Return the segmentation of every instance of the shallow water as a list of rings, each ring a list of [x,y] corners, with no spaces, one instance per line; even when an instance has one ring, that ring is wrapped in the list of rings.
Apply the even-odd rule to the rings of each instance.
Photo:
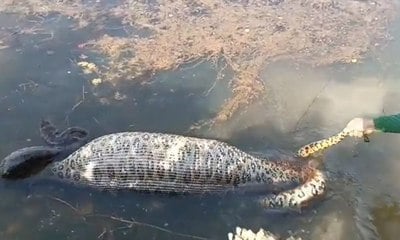
[[[49,36],[12,36],[13,45],[7,49],[0,50],[0,130],[0,158],[21,147],[43,144],[37,131],[41,117],[48,117],[62,127],[78,125],[88,129],[93,137],[124,130],[154,131],[205,136],[222,139],[244,150],[262,155],[279,152],[289,154],[302,145],[335,133],[344,127],[347,121],[356,116],[398,113],[400,97],[400,87],[398,62],[400,54],[400,24],[396,23],[393,29],[395,39],[383,52],[373,55],[359,63],[316,68],[285,62],[274,63],[266,67],[262,77],[268,90],[266,97],[226,124],[214,129],[187,133],[190,126],[213,116],[229,94],[226,81],[220,81],[213,87],[217,72],[207,63],[184,66],[176,71],[157,74],[149,85],[125,84],[118,89],[119,94],[127,99],[98,102],[98,99],[115,91],[104,85],[95,90],[73,63],[82,53],[77,45],[88,38],[86,32],[70,31],[66,20],[65,23],[47,26],[54,31],[54,40],[41,41]],[[285,237],[290,231],[306,239],[398,239],[400,218],[399,207],[400,196],[398,147],[400,142],[400,135],[378,134],[371,138],[371,143],[350,139],[326,152],[323,157],[329,177],[329,191],[326,198],[300,213],[284,212],[267,212],[253,202],[251,196],[164,196],[124,192],[102,192],[52,182],[32,185],[30,180],[14,182],[0,181],[0,239],[97,239],[189,239],[164,230],[216,239],[224,239],[237,225],[255,230],[262,227]],[[126,223],[107,217],[95,216],[83,218],[80,214],[105,215],[151,224],[165,229],[135,224],[129,227]],[[4,26],[14,24],[9,16],[2,16]]]

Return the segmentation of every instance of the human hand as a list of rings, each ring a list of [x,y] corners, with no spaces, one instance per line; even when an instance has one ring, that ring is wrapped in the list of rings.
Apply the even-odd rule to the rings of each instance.
[[[354,118],[350,121],[348,123],[344,129],[343,130],[343,131],[348,133],[350,135],[349,136],[362,138],[376,131],[373,120],[371,119],[366,118],[362,118],[356,117],[358,118]]]

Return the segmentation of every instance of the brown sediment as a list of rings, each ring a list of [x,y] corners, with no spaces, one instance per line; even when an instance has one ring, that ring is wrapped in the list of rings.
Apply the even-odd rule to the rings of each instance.
[[[220,123],[228,120],[234,114],[236,110],[247,105],[251,103],[259,97],[265,91],[264,84],[261,80],[259,76],[260,66],[256,65],[250,66],[246,66],[242,69],[236,70],[236,75],[234,80],[233,89],[233,95],[229,101],[224,104],[215,118],[215,123]]]
[[[82,1],[73,0],[54,3],[48,0],[28,0],[23,4],[19,3],[14,6],[10,4],[20,2],[10,0],[0,3],[0,9],[25,11],[27,13],[46,12],[45,8],[37,6],[38,1],[47,7],[47,12],[56,12],[77,20],[80,27],[89,24],[102,26],[102,19],[118,19],[123,27],[129,28],[133,27],[139,31],[126,31],[126,36],[113,36],[105,35],[84,44],[89,49],[103,54],[107,60],[105,65],[99,66],[99,78],[114,84],[127,80],[145,80],[148,73],[156,73],[162,71],[175,69],[183,64],[198,60],[210,60],[214,62],[219,59],[223,59],[234,73],[232,87],[233,93],[230,99],[224,103],[215,117],[213,122],[224,122],[240,109],[252,103],[265,93],[267,89],[260,78],[260,73],[266,64],[281,59],[289,59],[315,65],[326,65],[339,62],[346,63],[356,62],[378,46],[382,41],[388,39],[387,27],[394,18],[396,10],[394,0],[371,1],[343,0],[260,0],[246,1],[180,0],[136,1],[120,0],[120,4],[108,9],[100,10],[94,2],[92,6],[83,6]],[[140,31],[147,31],[146,35],[139,34]],[[104,17],[96,20],[99,16]]]

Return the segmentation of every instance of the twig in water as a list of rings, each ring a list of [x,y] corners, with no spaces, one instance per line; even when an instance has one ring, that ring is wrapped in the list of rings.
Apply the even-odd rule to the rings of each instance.
[[[218,80],[217,78],[213,83],[211,87],[204,93],[204,96],[208,96],[210,93],[215,87]]]
[[[104,228],[102,233],[98,235],[97,239],[98,238],[99,239],[103,237],[107,232],[107,229]]]
[[[38,87],[39,85],[35,82],[32,80],[28,80],[27,82],[19,84],[18,86],[23,89],[24,93],[25,92],[27,88],[33,89],[34,88]]]
[[[120,231],[118,230],[128,229],[132,227],[130,224],[129,226],[125,226],[116,228],[115,229],[107,230],[105,227],[102,233],[98,236],[98,239],[103,238],[103,236],[107,234],[108,233],[112,235],[115,232]]]
[[[83,100],[81,100],[73,106],[70,112],[70,113],[74,111],[79,105],[83,103]]]
[[[74,207],[69,203],[61,199],[56,197],[49,196],[47,197],[53,200],[57,201],[69,207],[74,211],[78,213],[79,213],[78,209]]]
[[[206,96],[208,96],[210,93],[215,87],[217,82],[221,80],[224,77],[223,72],[226,68],[227,67],[227,63],[225,63],[223,67],[218,71],[217,76],[211,87],[203,94]]]
[[[86,100],[85,99],[85,86],[86,85],[82,84],[82,101]]]
[[[202,240],[206,240],[207,238],[202,237],[193,235],[175,232],[171,230],[151,224],[140,222],[139,222],[135,220],[134,219],[130,220],[125,219],[107,215],[99,214],[95,214],[93,215],[89,215],[92,217],[99,217],[108,218],[115,221],[128,224],[125,228],[130,228],[134,226],[134,225],[148,227],[154,229],[171,234],[178,236],[185,237],[189,238]]]
[[[63,204],[64,205],[70,208],[75,213],[82,218],[83,221],[87,222],[87,217],[92,217],[107,218],[118,222],[127,224],[126,226],[115,228],[114,230],[110,230],[111,233],[122,229],[129,229],[133,227],[134,225],[139,226],[147,227],[160,231],[174,235],[193,239],[203,240],[207,240],[207,238],[202,237],[183,233],[175,232],[171,230],[151,224],[142,222],[139,222],[133,219],[129,220],[112,216],[103,214],[83,214],[75,207],[71,204],[66,201],[56,197],[48,196],[47,195],[48,198]],[[106,234],[108,230],[104,229],[102,233],[99,234],[98,238],[100,238]]]
[[[100,126],[101,126],[101,125],[97,118],[93,117],[92,117],[95,122]]]
[[[82,84],[82,96],[81,100],[74,105],[71,109],[71,110],[67,112],[66,116],[64,122],[65,120],[65,123],[69,124],[69,115],[74,112],[75,109],[82,104],[85,100],[85,86],[86,85]]]
[[[49,196],[47,197],[53,200],[61,203],[65,205],[71,209],[79,216],[85,221],[86,221],[86,219],[84,215],[80,213],[80,212],[77,208],[73,206],[69,203],[61,199],[56,197]]]

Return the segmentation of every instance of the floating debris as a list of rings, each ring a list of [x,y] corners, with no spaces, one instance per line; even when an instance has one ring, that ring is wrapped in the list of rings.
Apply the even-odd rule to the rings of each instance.
[[[82,54],[78,57],[81,59],[87,59],[89,57],[87,56],[83,54]]]
[[[114,99],[118,101],[121,101],[127,98],[128,97],[124,94],[122,94],[118,91],[116,91],[114,95]]]
[[[84,61],[80,61],[82,62],[78,62],[78,66],[80,66],[85,74],[90,74],[99,72],[98,71],[98,70],[97,66],[93,63],[88,62]]]
[[[104,82],[109,80],[116,89],[119,82],[132,80],[145,81],[153,74],[164,71],[173,70],[185,64],[206,60],[214,64],[218,71],[230,70],[233,74],[231,81],[232,95],[222,106],[210,122],[223,122],[229,120],[238,110],[246,107],[264,96],[268,90],[260,76],[266,64],[279,60],[292,60],[317,66],[339,63],[358,63],[372,51],[390,40],[388,28],[398,13],[395,0],[368,1],[350,0],[302,0],[268,1],[262,0],[242,1],[194,0],[167,0],[141,1],[121,0],[111,7],[101,7],[104,1],[89,1],[71,0],[67,1],[33,0],[20,1],[4,0],[0,2],[0,12],[38,17],[35,24],[17,32],[43,34],[45,28],[45,16],[57,14],[72,20],[73,29],[84,28],[90,24],[92,29],[100,29],[106,33],[79,45],[79,51],[92,51],[80,53],[82,61],[92,54],[105,56],[104,63],[100,66],[85,61],[79,63],[85,74],[94,74]],[[122,30],[134,28],[138,31],[128,31],[122,35],[112,35],[104,27],[109,19],[120,21]],[[12,43],[1,38],[0,47]],[[221,59],[227,66],[218,65]]]
[[[228,70],[233,72],[232,85],[232,96],[221,107],[212,122],[222,123],[228,120],[240,109],[253,103],[267,92],[260,75],[266,64],[283,59],[288,59],[317,66],[333,64],[338,62],[351,63],[353,58],[359,61],[377,41],[386,42],[388,37],[387,28],[395,14],[394,0],[384,0],[376,4],[369,4],[369,1],[343,0],[330,1],[322,0],[272,1],[257,0],[253,1],[231,1],[197,0],[193,1],[179,0],[174,1],[158,0],[151,6],[143,1],[125,1],[111,10],[115,17],[123,20],[123,24],[151,31],[150,36],[140,37],[134,34],[124,37],[105,35],[86,43],[85,47],[106,57],[105,67],[100,70],[99,77],[116,85],[120,81],[133,80],[145,81],[147,74],[176,69],[184,64],[204,59],[214,63],[218,71]],[[218,66],[219,58],[228,63],[226,67]]]
[[[270,232],[263,229],[262,228],[256,233],[251,230],[243,228],[237,227],[236,228],[236,232],[234,233],[228,233],[228,239],[231,240],[278,240],[282,239],[275,235]],[[295,238],[292,236],[286,239],[287,240],[301,240],[301,238]]]
[[[91,80],[92,85],[97,86],[101,84],[102,83],[102,79],[100,78],[95,78]]]
[[[4,42],[0,40],[0,50],[5,49],[10,47],[4,43]]]

